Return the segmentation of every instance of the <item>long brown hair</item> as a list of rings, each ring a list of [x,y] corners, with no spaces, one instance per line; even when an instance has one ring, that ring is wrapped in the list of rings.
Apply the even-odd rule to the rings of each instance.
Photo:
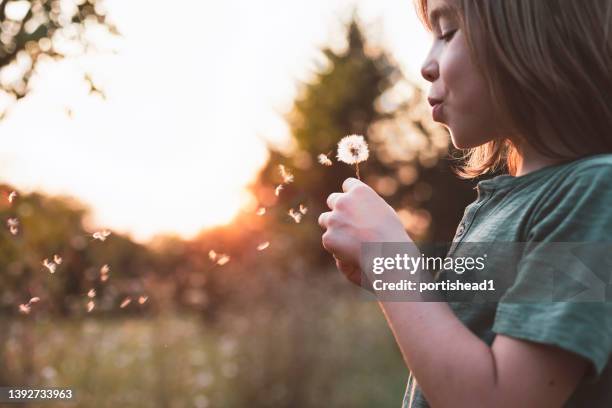
[[[486,79],[496,111],[503,115],[520,139],[495,140],[471,149],[465,149],[456,173],[463,178],[472,178],[506,165],[509,174],[515,175],[521,156],[521,143],[526,142],[543,155],[564,161],[594,154],[612,152],[612,1],[606,0],[576,1],[572,0],[454,0],[455,7],[475,64]],[[428,14],[427,0],[414,0],[418,15],[428,30],[432,30]],[[554,134],[555,148],[544,136]]]

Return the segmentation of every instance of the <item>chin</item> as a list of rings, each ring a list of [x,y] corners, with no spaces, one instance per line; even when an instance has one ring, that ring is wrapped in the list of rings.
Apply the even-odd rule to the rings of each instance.
[[[455,133],[451,132],[451,139],[453,146],[457,149],[467,149],[473,147],[468,141],[463,138],[457,136]]]
[[[451,128],[450,134],[453,146],[458,149],[469,149],[477,147],[482,145],[490,141],[490,138],[480,138],[466,137],[466,133],[460,132],[453,132]]]

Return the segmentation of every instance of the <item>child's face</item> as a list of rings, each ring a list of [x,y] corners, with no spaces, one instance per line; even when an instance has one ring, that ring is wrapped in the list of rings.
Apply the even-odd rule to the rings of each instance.
[[[434,39],[429,53],[422,67],[422,74],[425,79],[432,83],[429,97],[431,103],[436,103],[432,99],[442,100],[440,106],[433,111],[435,121],[445,124],[449,129],[454,146],[458,148],[473,148],[500,137],[499,121],[495,120],[491,97],[488,92],[485,79],[478,71],[472,61],[464,33],[457,18],[447,14],[441,14],[439,18],[435,17],[436,9],[446,6],[454,6],[457,0],[428,0],[428,11],[433,30]]]

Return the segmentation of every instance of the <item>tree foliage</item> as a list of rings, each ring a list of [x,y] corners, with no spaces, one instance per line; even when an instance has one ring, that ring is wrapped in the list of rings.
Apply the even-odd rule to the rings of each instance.
[[[447,131],[432,121],[428,105],[420,88],[402,75],[400,70],[384,52],[368,45],[357,21],[353,19],[347,26],[347,46],[345,52],[336,52],[328,48],[321,51],[327,60],[311,81],[302,84],[298,97],[286,116],[294,148],[289,155],[270,146],[270,158],[253,190],[262,204],[274,203],[285,209],[296,207],[299,202],[307,201],[316,214],[326,210],[325,199],[331,192],[338,191],[345,177],[355,176],[353,167],[335,161],[336,144],[343,136],[356,133],[365,135],[370,145],[370,159],[360,167],[363,179],[397,209],[410,235],[416,240],[450,240],[465,206],[473,197],[469,183],[459,181],[451,171],[447,158],[449,154],[449,137]],[[295,169],[295,182],[282,192],[277,204],[272,192],[274,184],[279,182],[278,169],[279,163]],[[315,225],[302,243],[305,252],[321,253],[320,234]],[[330,168],[317,163],[318,154],[327,154],[335,162]],[[323,253],[320,259],[329,261]]]
[[[118,35],[117,29],[107,18],[103,0],[0,0],[0,89],[10,97],[16,99],[24,97],[29,90],[29,83],[39,63],[45,60],[63,58],[67,56],[81,55],[95,46],[94,37],[102,32],[111,36]]]

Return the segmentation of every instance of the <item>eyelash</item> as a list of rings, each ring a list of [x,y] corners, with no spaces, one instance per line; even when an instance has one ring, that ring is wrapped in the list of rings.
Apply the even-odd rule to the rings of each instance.
[[[443,41],[446,42],[450,41],[456,32],[458,30],[453,30],[439,37],[438,38],[438,39]]]

